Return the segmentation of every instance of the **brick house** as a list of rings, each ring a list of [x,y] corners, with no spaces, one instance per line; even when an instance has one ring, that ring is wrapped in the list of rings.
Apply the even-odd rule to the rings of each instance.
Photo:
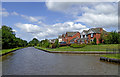
[[[101,34],[106,35],[107,35],[107,33],[104,29],[103,31],[103,28],[92,28],[88,30],[88,35],[87,33],[88,39],[89,40],[87,41],[92,42],[94,38],[96,38],[96,42],[97,44],[102,43],[100,40]],[[102,39],[102,41],[103,41],[103,40]]]
[[[80,38],[80,33],[78,32],[66,32],[65,36],[63,33],[63,41],[67,43],[68,44],[74,43],[78,41],[76,40]]]
[[[84,43],[88,43],[88,30],[83,30],[83,32],[81,34],[81,38],[77,39],[77,42],[81,44]]]
[[[85,43],[86,44],[91,42],[95,39],[93,38],[96,38],[96,43],[98,44],[103,42],[105,40],[100,41],[101,35],[101,34],[106,35],[109,33],[104,30],[102,29],[104,28],[92,28],[88,30],[82,30],[84,31],[80,34],[79,32],[66,32],[66,34],[63,34],[62,37],[62,41],[68,43],[66,44],[79,43],[80,44]]]

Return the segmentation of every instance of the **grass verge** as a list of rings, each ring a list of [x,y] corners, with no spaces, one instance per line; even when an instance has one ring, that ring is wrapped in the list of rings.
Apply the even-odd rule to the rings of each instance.
[[[34,48],[42,49],[50,51],[106,51],[107,48],[114,49],[112,48],[117,49],[118,49],[118,45],[120,45],[120,44],[106,44],[104,45],[86,45],[85,47],[81,48],[73,48],[69,46],[65,46],[53,49],[49,48],[46,48],[36,47]]]
[[[120,54],[107,54],[105,55],[100,55],[100,57],[104,57],[114,59],[120,59]]]
[[[20,49],[25,47],[17,47],[19,48],[7,49],[0,50],[0,55],[10,52],[14,50]]]

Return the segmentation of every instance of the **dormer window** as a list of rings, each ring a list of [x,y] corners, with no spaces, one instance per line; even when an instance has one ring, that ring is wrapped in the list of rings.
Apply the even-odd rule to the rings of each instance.
[[[92,32],[91,37],[93,37],[93,33]]]

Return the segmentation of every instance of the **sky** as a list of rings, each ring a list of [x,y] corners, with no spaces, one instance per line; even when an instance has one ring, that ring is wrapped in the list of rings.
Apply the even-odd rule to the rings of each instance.
[[[2,7],[0,10],[3,12],[1,13],[0,11],[0,15],[2,15],[2,25],[6,25],[10,27],[15,31],[16,35],[16,37],[18,37],[28,41],[33,40],[31,39],[36,38],[40,40],[47,39],[57,38],[58,36],[66,32],[71,31],[77,31],[82,32],[83,30],[87,30],[91,28],[101,27],[102,28],[109,32],[112,31],[118,30],[118,3],[116,2],[51,2],[47,1],[49,2],[2,2]]]

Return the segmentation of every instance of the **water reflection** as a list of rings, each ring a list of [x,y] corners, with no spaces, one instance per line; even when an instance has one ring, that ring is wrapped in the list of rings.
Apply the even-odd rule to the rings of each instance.
[[[118,65],[116,64],[107,64],[109,63],[99,61],[99,55],[92,55],[74,54],[60,54],[54,53],[56,54],[44,52],[40,50],[36,49],[32,47],[27,47],[29,48],[25,48],[12,53],[5,56],[3,56],[3,74],[8,75],[117,75],[118,73]]]

